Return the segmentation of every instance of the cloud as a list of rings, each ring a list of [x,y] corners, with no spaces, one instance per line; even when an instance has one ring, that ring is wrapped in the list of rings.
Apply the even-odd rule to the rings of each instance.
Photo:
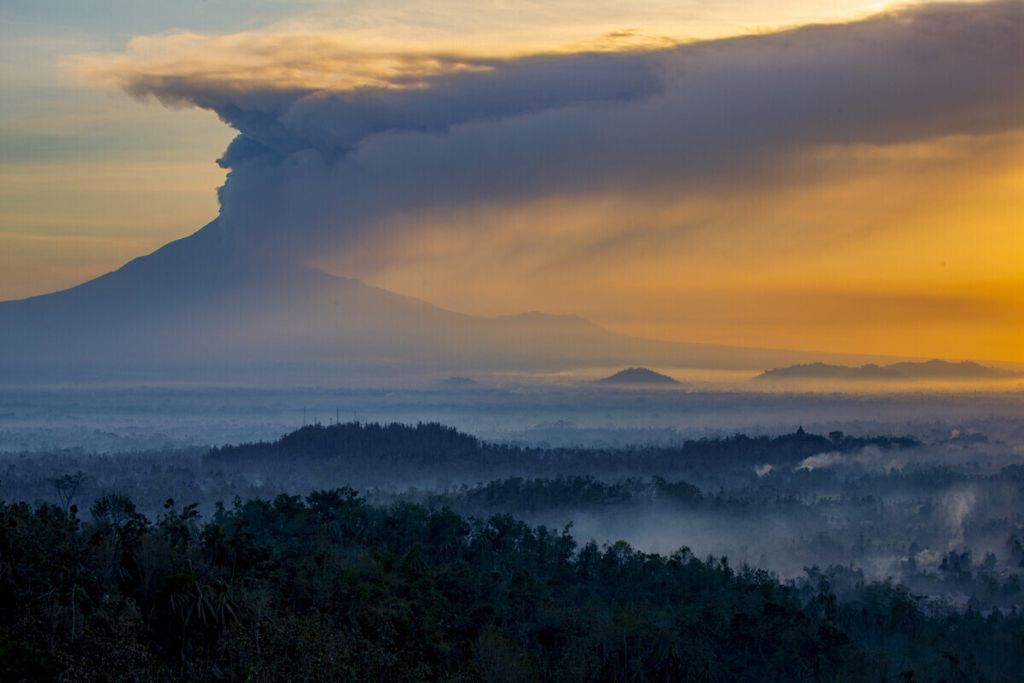
[[[244,36],[225,40],[200,60],[184,58],[199,42],[195,35],[156,39],[106,63],[95,56],[80,65],[89,72],[115,78],[129,93],[211,109],[241,132],[221,159],[233,171],[222,193],[224,224],[249,251],[284,251],[303,259],[312,251],[340,246],[389,217],[444,206],[562,194],[680,186],[751,164],[762,164],[802,146],[856,142],[884,143],[943,134],[999,130],[1020,124],[1019,4],[1000,3],[977,7],[939,6],[886,15],[853,24],[813,27],[782,33],[658,49],[494,58],[441,53],[384,54],[344,48],[337,39],[291,36],[249,44]]]
[[[76,69],[93,77],[113,81],[135,96],[210,109],[240,132],[221,158],[231,175],[221,192],[222,216],[217,225],[235,254],[304,262],[327,251],[349,247],[385,229],[416,230],[416,221],[400,218],[483,203],[509,203],[612,193],[667,197],[691,195],[709,183],[738,188],[770,178],[791,159],[821,146],[888,145],[953,135],[981,135],[1021,128],[1024,93],[1020,46],[1024,33],[1020,2],[934,5],[891,12],[848,24],[811,26],[779,33],[667,46],[522,55],[461,53],[456,50],[376,50],[336,35],[239,35],[210,40],[185,34],[135,40],[124,55],[79,57]]]

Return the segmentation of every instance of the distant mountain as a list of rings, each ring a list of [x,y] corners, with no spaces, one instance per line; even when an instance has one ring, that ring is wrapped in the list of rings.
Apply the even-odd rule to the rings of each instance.
[[[478,382],[470,377],[458,376],[451,376],[439,382],[440,386],[447,388],[474,388],[480,386]]]
[[[924,379],[932,378],[939,379],[995,379],[1021,377],[1021,373],[980,364],[972,361],[952,362],[937,360],[931,360],[926,362],[918,363],[905,362],[890,364],[888,368],[912,377]]]
[[[756,380],[849,380],[858,381],[977,380],[993,380],[1020,377],[1020,373],[982,365],[973,361],[951,362],[940,360],[932,360],[925,362],[902,362],[885,365],[867,364],[857,367],[819,363],[790,366],[768,370],[757,376]]]
[[[809,360],[810,353],[648,340],[616,334],[578,316],[537,313],[495,317],[472,316],[446,310],[427,302],[295,264],[283,264],[235,254],[218,219],[194,234],[130,262],[115,271],[60,292],[0,304],[0,383],[124,380],[327,384],[347,381],[356,375],[376,384],[390,377],[405,381],[417,371],[432,377],[449,373],[507,371],[532,373],[640,362],[657,366],[751,370]],[[839,362],[874,360],[864,356],[825,356]]]
[[[679,384],[679,382],[670,376],[659,373],[646,368],[627,368],[608,377],[596,380],[598,383],[628,385],[662,385]]]

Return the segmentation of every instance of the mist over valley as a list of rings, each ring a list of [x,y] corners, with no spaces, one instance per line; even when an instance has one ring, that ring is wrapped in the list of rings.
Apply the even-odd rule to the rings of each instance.
[[[1024,671],[1024,200],[1020,171],[1024,150],[1024,6],[1020,0],[866,5],[855,0],[712,2],[300,2],[56,3],[8,1],[0,12],[0,628],[0,682],[395,682],[1018,683]]]

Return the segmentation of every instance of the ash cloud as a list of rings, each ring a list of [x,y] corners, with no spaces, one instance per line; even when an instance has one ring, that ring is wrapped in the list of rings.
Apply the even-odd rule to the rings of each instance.
[[[335,54],[303,61],[304,73],[315,75],[297,82],[279,78],[280,71],[254,72],[183,56],[151,70],[124,57],[88,61],[86,70],[114,79],[132,95],[210,109],[240,132],[220,160],[231,172],[220,194],[222,214],[215,226],[235,254],[300,261],[373,235],[388,219],[425,210],[487,202],[512,202],[547,196],[639,191],[681,193],[707,182],[741,185],[784,168],[786,159],[815,145],[888,144],[959,134],[983,134],[1021,128],[1024,93],[1020,46],[1024,33],[1020,2],[922,6],[847,24],[811,26],[780,33],[630,51],[564,53],[500,58],[439,53],[394,56],[376,73],[363,55]],[[288,42],[262,49],[284,66],[293,62],[303,45]]]

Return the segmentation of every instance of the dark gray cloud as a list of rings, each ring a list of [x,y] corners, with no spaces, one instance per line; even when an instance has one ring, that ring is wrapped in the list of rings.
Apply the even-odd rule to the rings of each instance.
[[[957,134],[982,134],[1024,127],[1024,3],[1004,1],[984,4],[943,4],[907,9],[848,24],[811,26],[785,32],[637,51],[560,54],[504,59],[435,56],[454,70],[396,80],[390,86],[337,91],[215,79],[209,76],[133,73],[124,84],[131,93],[209,108],[240,132],[221,160],[232,171],[221,193],[222,220],[216,223],[239,251],[284,254],[301,259],[344,244],[394,214],[481,201],[509,201],[546,195],[658,189],[678,193],[707,178],[738,183],[769,170],[795,152],[822,144],[891,144]]]

